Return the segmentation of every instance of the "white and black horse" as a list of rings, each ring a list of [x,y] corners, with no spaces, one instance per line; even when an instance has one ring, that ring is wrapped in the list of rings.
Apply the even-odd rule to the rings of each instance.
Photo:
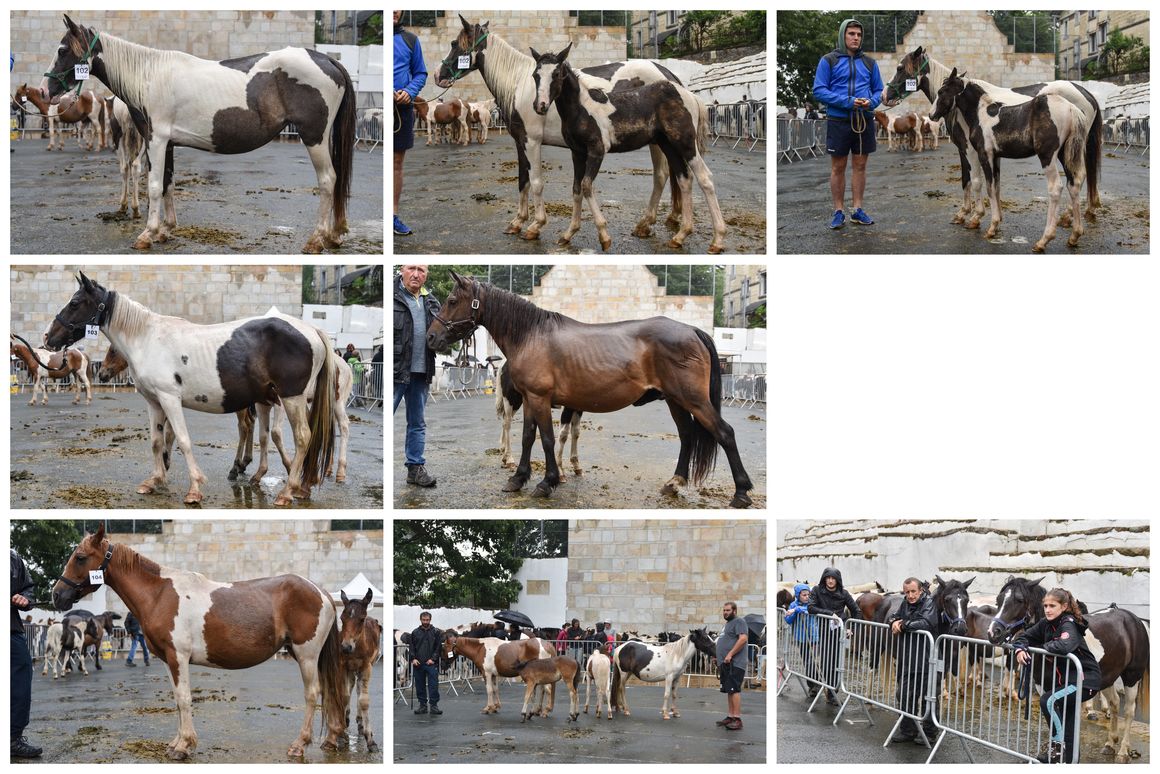
[[[226,154],[246,153],[265,145],[279,135],[285,126],[293,124],[306,147],[317,176],[321,202],[317,224],[303,251],[309,254],[338,246],[347,229],[346,208],[351,182],[355,118],[355,95],[349,74],[339,62],[312,49],[290,48],[220,62],[201,59],[179,51],[151,49],[74,23],[67,15],[63,17],[67,29],[42,87],[51,98],[77,87],[74,65],[84,64],[125,103],[147,149],[149,210],[147,227],[137,238],[133,248],[146,250],[156,241],[165,242],[176,224],[172,187],[174,147],[179,146]]]
[[[675,641],[662,645],[652,645],[637,641],[630,641],[616,647],[612,656],[611,705],[627,716],[631,714],[625,697],[625,685],[631,675],[645,682],[665,682],[665,689],[661,710],[662,718],[668,721],[671,707],[672,718],[680,717],[677,705],[677,690],[680,678],[693,654],[698,651],[711,658],[716,656],[714,641],[702,627],[692,631]]]
[[[537,239],[547,220],[542,194],[541,145],[567,147],[557,112],[541,114],[532,109],[533,90],[530,76],[535,66],[534,59],[509,45],[499,34],[489,29],[489,23],[471,24],[460,15],[462,30],[452,44],[448,55],[442,62],[436,79],[440,87],[446,88],[475,69],[479,71],[506,121],[517,148],[520,201],[518,212],[504,233],[519,234],[529,216],[528,194],[531,189],[535,219],[523,234],[524,239]],[[654,82],[667,81],[680,84],[680,80],[664,66],[648,60],[627,60],[585,68],[581,71],[595,80],[602,89],[616,91]],[[666,182],[670,176],[668,162],[658,146],[650,145],[653,168],[653,189],[645,212],[632,233],[639,237],[648,237],[656,220],[657,207]],[[669,224],[675,228],[681,213],[677,187],[672,187],[673,205],[668,217]],[[697,118],[708,132],[707,109]],[[458,66],[465,57],[467,66]]]
[[[584,73],[575,70],[566,62],[572,43],[558,53],[540,54],[531,48],[536,64],[531,76],[535,86],[533,108],[541,115],[546,115],[554,102],[559,112],[564,138],[572,152],[574,169],[572,222],[558,241],[566,245],[580,228],[582,199],[587,199],[603,250],[612,243],[594,191],[594,183],[606,153],[631,151],[654,143],[659,146],[666,157],[681,200],[681,226],[668,245],[679,249],[693,229],[691,176],[695,176],[706,198],[714,232],[707,253],[714,254],[724,251],[725,225],[715,193],[712,175],[702,157],[707,138],[707,123],[700,120],[706,106],[694,95],[679,85],[664,80],[621,91],[607,90]]]
[[[1000,158],[1037,157],[1047,180],[1049,204],[1045,231],[1033,248],[1033,252],[1043,252],[1047,243],[1054,238],[1058,220],[1059,200],[1063,185],[1055,165],[1056,161],[1063,167],[1072,204],[1072,232],[1067,244],[1074,248],[1084,232],[1080,211],[1080,191],[1086,177],[1085,152],[1089,123],[1083,112],[1070,101],[1055,94],[1043,94],[1017,104],[1008,104],[1004,89],[960,76],[955,67],[939,89],[931,117],[935,121],[945,116],[959,124],[969,139],[979,166],[986,177],[992,215],[985,238],[990,239],[996,235],[1002,218],[999,193]]]
[[[267,407],[280,403],[289,417],[295,442],[295,453],[286,483],[273,504],[289,506],[294,498],[308,498],[311,486],[321,482],[333,452],[333,390],[329,338],[314,327],[292,318],[265,316],[212,325],[199,325],[180,318],[159,315],[124,295],[106,289],[81,273],[77,281],[81,287],[57,314],[46,335],[46,345],[55,351],[84,337],[87,325],[97,326],[123,355],[134,375],[136,388],[148,404],[154,466],[152,475],[138,486],[138,494],[150,494],[164,484],[169,461],[165,443],[165,426],[169,423],[187,463],[191,485],[184,502],[195,505],[203,499],[201,487],[207,480],[194,459],[183,411],[184,407],[210,413],[233,413],[252,405]],[[258,411],[263,437],[268,431],[269,411]]]

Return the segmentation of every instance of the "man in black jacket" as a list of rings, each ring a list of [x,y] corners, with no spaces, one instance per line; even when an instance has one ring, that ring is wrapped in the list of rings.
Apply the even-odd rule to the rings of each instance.
[[[407,430],[405,444],[406,466],[408,470],[407,483],[424,487],[434,487],[437,481],[425,470],[424,452],[426,431],[425,408],[430,385],[435,373],[435,353],[426,346],[426,334],[441,305],[425,286],[428,273],[426,265],[404,265],[395,283],[394,296],[393,350],[394,358],[394,413],[402,400],[406,401]]]
[[[441,631],[431,625],[432,616],[427,610],[420,613],[421,626],[411,632],[410,650],[412,655],[413,677],[418,699],[415,714],[427,714],[430,703],[430,715],[443,715],[438,706],[439,697],[438,678],[440,657],[443,639]]]
[[[938,637],[938,613],[933,599],[917,578],[909,577],[903,584],[904,601],[887,622],[894,637],[891,644],[896,660],[898,708],[922,718],[924,734],[928,742],[936,738],[938,732],[929,709],[924,704],[929,673],[930,639],[917,633],[928,632],[931,637]],[[890,742],[911,742],[923,744],[913,717],[903,716],[899,728]]]
[[[844,620],[862,618],[861,612],[850,593],[844,589],[840,571],[832,567],[828,567],[823,571],[819,584],[811,592],[808,613],[812,615],[835,615]],[[830,619],[819,620],[819,649],[821,661],[822,674],[827,686],[836,686],[838,661],[841,647],[841,629],[833,626],[834,622]],[[836,706],[839,704],[832,688],[826,687],[826,703]]]
[[[30,744],[24,736],[24,731],[29,722],[30,714],[32,679],[32,661],[19,612],[31,609],[34,605],[31,600],[35,587],[21,557],[13,548],[10,552],[10,591],[11,595],[10,644],[10,757],[27,759],[39,757],[43,750]]]

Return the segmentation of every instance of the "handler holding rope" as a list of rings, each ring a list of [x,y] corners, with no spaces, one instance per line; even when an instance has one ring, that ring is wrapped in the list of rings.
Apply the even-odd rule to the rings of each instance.
[[[394,86],[394,187],[393,196],[394,218],[394,234],[401,236],[411,235],[412,231],[399,217],[398,212],[403,179],[403,164],[405,152],[413,147],[414,108],[413,102],[426,82],[427,73],[418,36],[404,29],[402,23],[403,11],[393,11],[394,34],[393,38]]]
[[[861,225],[870,225],[874,222],[862,209],[868,155],[876,150],[874,109],[880,102],[884,86],[876,63],[861,51],[863,32],[861,23],[854,19],[846,19],[839,28],[838,47],[820,59],[812,91],[816,99],[827,106],[827,152],[831,157],[830,186],[834,211],[829,227],[836,230],[845,224],[844,202],[846,158],[853,151],[853,167],[851,182],[854,211],[850,219]]]

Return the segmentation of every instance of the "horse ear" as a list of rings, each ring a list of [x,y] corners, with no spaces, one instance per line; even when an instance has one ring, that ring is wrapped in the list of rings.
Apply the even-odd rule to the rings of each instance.
[[[1040,585],[1043,580],[1045,580],[1046,576],[1041,576],[1040,578],[1031,583],[1031,585],[1036,586]]]
[[[572,46],[574,42],[570,41],[567,47],[557,55],[558,62],[563,62],[566,60]]]
[[[976,578],[976,576],[972,576],[972,578],[971,578],[965,582],[963,584],[964,589],[970,586],[970,585]]]
[[[473,26],[461,15],[463,14],[458,14],[459,17],[465,30],[470,32]]]
[[[344,606],[349,604],[349,600],[344,590],[340,590],[340,597],[342,602]]]
[[[92,535],[93,542],[98,545],[104,540],[105,536],[105,526],[103,520],[98,528],[97,532]]]
[[[946,585],[945,583],[937,573],[934,577],[934,582],[937,583],[940,588]]]
[[[529,46],[529,50],[533,58],[539,63],[541,56],[534,48]]]
[[[949,79],[953,79],[957,77],[957,66],[952,69]]]
[[[923,52],[923,47],[919,46],[914,53],[914,55],[921,55]]]
[[[364,605],[368,605],[372,602],[373,596],[373,592],[369,586],[362,600]]]
[[[66,13],[63,17],[65,25],[70,31],[76,31],[77,26]]]

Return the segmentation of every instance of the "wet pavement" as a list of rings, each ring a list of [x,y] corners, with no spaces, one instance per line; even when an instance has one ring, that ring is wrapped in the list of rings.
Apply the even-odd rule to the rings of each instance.
[[[924,764],[931,751],[925,746],[909,743],[882,745],[899,716],[871,705],[867,705],[874,724],[869,724],[853,699],[836,728],[831,725],[838,709],[820,702],[812,713],[805,712],[809,705],[796,679],[775,699],[776,709],[777,762],[784,764],[852,763],[895,764],[901,763]],[[934,763],[1021,763],[1020,759],[973,742],[962,742],[948,735],[939,748]],[[1081,721],[1081,763],[1113,763],[1114,757],[1101,752],[1107,737],[1108,720]],[[1132,725],[1131,747],[1141,753],[1132,763],[1147,763],[1150,759],[1149,751],[1150,737],[1148,724],[1137,722]],[[820,755],[816,746],[819,738],[826,739],[824,753]]]
[[[777,254],[1028,254],[1043,233],[1047,214],[1046,178],[1035,159],[1003,159],[1001,175],[1003,218],[998,235],[990,241],[982,239],[990,219],[989,205],[979,230],[969,230],[949,222],[963,202],[958,152],[950,141],[940,142],[939,150],[887,152],[884,139],[869,160],[864,208],[876,224],[864,227],[849,222],[838,231],[827,228],[832,212],[828,185],[830,161],[824,157],[777,165]],[[1058,229],[1054,240],[1047,245],[1046,254],[1148,254],[1150,242],[1149,160],[1137,151],[1104,151],[1099,187],[1102,207],[1097,211],[1097,223],[1085,223],[1085,232],[1075,249],[1066,246],[1070,229]],[[1060,202],[1061,210],[1071,202],[1065,186]],[[847,186],[847,219],[852,210]],[[1086,207],[1086,183],[1080,207]]]
[[[680,718],[666,721],[659,716],[664,686],[647,685],[634,681],[625,688],[632,716],[595,719],[595,691],[589,715],[583,713],[585,685],[579,687],[580,714],[577,722],[568,722],[568,692],[557,684],[555,709],[548,718],[534,718],[521,725],[519,717],[524,691],[523,686],[500,681],[501,710],[496,714],[481,715],[486,699],[481,681],[474,682],[475,693],[460,691],[458,698],[444,685],[440,685],[442,716],[417,716],[402,701],[394,703],[394,763],[476,764],[481,763],[582,763],[607,764],[658,763],[766,763],[766,692],[745,690],[742,695],[743,729],[732,733],[714,725],[724,716],[725,698],[716,688],[679,688]]]
[[[148,429],[148,411],[143,397],[124,387],[115,393],[94,391],[92,406],[72,406],[72,393],[50,392],[47,406],[28,407],[29,392],[10,397],[11,434],[10,445],[11,507],[16,508],[99,508],[103,509],[186,508],[182,501],[190,480],[182,453],[175,449],[165,488],[152,495],[136,495],[136,486],[152,473],[152,455]],[[286,471],[271,442],[267,475],[258,486],[226,480],[237,446],[236,417],[186,410],[185,417],[198,464],[207,478],[203,508],[273,508],[273,500],[284,483]],[[295,509],[381,509],[383,505],[383,410],[348,407],[351,434],[346,481],[337,485],[332,478],[314,488],[310,501],[295,501]],[[288,423],[283,432],[288,454],[294,450]],[[256,472],[258,447],[255,439],[255,459],[247,469],[247,475]]]
[[[144,255],[213,254],[299,254],[309,238],[318,216],[317,178],[304,146],[297,140],[290,142],[274,141],[250,153],[225,156],[182,147],[174,150],[175,207],[178,225],[175,237],[140,254]],[[63,151],[46,152],[47,142],[29,132],[27,139],[11,143],[11,252],[17,254],[133,254],[132,243],[145,226],[147,208],[146,183],[142,178],[140,220],[116,215],[121,190],[120,172],[114,151],[86,152],[69,139]],[[348,216],[350,230],[341,248],[323,254],[381,254],[383,250],[383,148],[369,153],[360,147],[355,152]]]
[[[481,254],[565,255],[602,253],[587,204],[583,205],[582,225],[569,246],[557,246],[557,239],[567,226],[572,212],[572,161],[568,148],[543,147],[544,199],[549,219],[538,240],[530,241],[504,233],[519,205],[518,172],[514,142],[504,133],[492,131],[486,144],[425,146],[426,134],[416,137],[416,146],[407,152],[400,215],[415,234],[407,237],[394,237],[394,254]],[[680,249],[667,246],[672,233],[664,222],[672,203],[668,185],[662,199],[656,225],[650,238],[635,237],[631,232],[643,213],[652,189],[652,164],[647,149],[606,156],[595,186],[613,243],[608,254],[673,256],[705,254],[713,235],[703,194],[693,182],[694,231]],[[705,155],[727,227],[725,254],[765,254],[767,250],[766,222],[767,168],[765,151],[730,150],[722,141]]]
[[[435,487],[428,489],[406,484],[406,470],[403,464],[406,426],[404,403],[394,415],[394,459],[392,463],[395,508],[485,509],[558,508],[598,508],[695,509],[728,508],[734,489],[727,459],[720,447],[715,471],[708,476],[699,490],[687,486],[679,498],[662,495],[659,490],[673,475],[680,442],[666,403],[659,401],[606,414],[584,414],[577,447],[583,475],[574,476],[570,462],[571,444],[566,448],[564,480],[548,499],[531,496],[537,482],[544,478],[543,451],[538,438],[532,457],[532,476],[521,492],[501,492],[512,471],[501,468],[499,442],[501,423],[496,417],[494,395],[461,399],[429,401],[426,410],[427,435],[425,455],[429,473],[438,479]],[[723,406],[722,415],[735,431],[740,457],[756,488],[750,492],[754,508],[766,507],[766,410],[762,405],[746,408]],[[517,413],[512,428],[513,458],[518,462],[521,445],[522,414]],[[559,409],[553,413],[559,439]]]
[[[72,673],[57,680],[40,674],[41,662],[34,663],[31,720],[25,734],[32,743],[44,748],[43,757],[25,763],[76,764],[115,763],[166,763],[166,746],[176,735],[178,719],[168,669],[155,659],[147,668],[137,658],[137,668],[126,668],[121,657],[105,662],[99,673],[88,664],[89,676]],[[192,715],[199,742],[190,763],[285,763],[288,746],[296,739],[304,716],[303,687],[297,663],[288,657],[280,657],[246,670],[227,670],[191,666]],[[358,700],[352,700],[348,747],[327,754],[317,746],[325,731],[318,711],[314,721],[315,741],[306,749],[305,763],[383,763],[383,662],[374,667],[370,691],[370,718],[380,750],[368,754],[365,741],[358,737],[355,721]]]

